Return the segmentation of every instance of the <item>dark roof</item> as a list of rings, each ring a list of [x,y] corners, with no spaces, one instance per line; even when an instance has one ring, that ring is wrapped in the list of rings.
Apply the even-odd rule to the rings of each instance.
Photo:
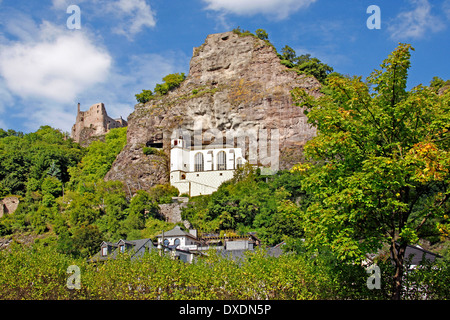
[[[159,238],[162,238],[164,234],[165,237],[176,237],[187,236],[191,238],[196,240],[197,238],[191,234],[182,230],[181,227],[177,226],[176,225],[173,229],[163,233],[162,233],[156,236]]]
[[[115,243],[104,241],[101,243],[102,248],[104,245],[115,247],[117,247],[117,244]]]
[[[423,260],[427,260],[431,262],[434,262],[436,258],[442,257],[432,252],[426,250],[418,246],[407,245],[405,252],[404,259],[409,265],[418,265],[422,264]]]
[[[131,250],[131,259],[144,247],[148,247],[152,248],[155,247],[153,243],[150,238],[143,239],[133,240],[133,241],[121,239],[116,243],[108,242],[104,241],[100,244],[102,248],[105,244],[114,248],[113,252],[109,252],[107,256],[103,256],[101,250],[92,257],[89,261],[91,262],[108,260],[109,259],[115,259],[119,250],[119,244],[124,243],[133,246]]]
[[[223,249],[219,249],[218,252],[221,256],[228,258],[229,258],[234,261],[240,260],[241,259],[245,257],[245,252],[249,251],[249,249],[228,250]]]
[[[437,254],[430,251],[424,249],[419,246],[407,245],[405,250],[404,259],[404,264],[413,265],[421,265],[424,260],[428,260],[430,262],[434,262],[437,258],[441,258],[441,256]],[[369,260],[374,261],[375,258],[381,255],[390,254],[392,263],[395,261],[392,259],[392,254],[388,253],[389,249],[381,249],[376,253],[365,254]]]
[[[273,247],[269,247],[267,251],[267,255],[269,256],[278,257],[283,254],[282,247],[285,243],[284,241],[278,244]]]

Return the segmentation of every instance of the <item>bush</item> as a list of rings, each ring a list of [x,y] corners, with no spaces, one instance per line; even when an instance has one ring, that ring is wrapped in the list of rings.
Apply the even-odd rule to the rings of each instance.
[[[169,89],[168,85],[164,83],[165,84],[156,84],[155,89],[154,89],[156,93],[158,93],[160,95],[164,95],[168,93]]]
[[[185,79],[186,78],[184,73],[176,73],[174,74],[170,74],[164,77],[163,80],[168,87],[169,90],[173,89],[179,86]]]
[[[172,201],[172,197],[175,197],[179,195],[179,190],[175,187],[171,185],[167,184],[163,185],[157,185],[150,189],[149,193],[152,200],[157,203],[160,204],[171,203]]]
[[[268,33],[263,29],[257,29],[255,32],[257,37],[262,40],[268,40]]]
[[[150,147],[143,147],[143,149],[142,150],[145,155],[150,155],[155,154],[157,153],[157,149]]]
[[[162,79],[164,82],[163,84],[156,84],[154,91],[160,95],[164,95],[168,93],[171,90],[178,87],[185,79],[186,78],[184,73],[177,73],[173,74],[170,74],[166,76]]]
[[[153,99],[153,94],[151,90],[145,90],[144,88],[140,94],[136,94],[135,96],[137,101],[141,103],[145,103]]]
[[[291,61],[283,59],[283,60],[280,61],[281,64],[289,68],[293,68],[294,66],[294,65]]]

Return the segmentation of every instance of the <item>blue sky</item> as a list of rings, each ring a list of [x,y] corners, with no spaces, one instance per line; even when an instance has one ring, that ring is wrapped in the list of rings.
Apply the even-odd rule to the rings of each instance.
[[[152,89],[166,74],[178,72],[188,73],[193,48],[202,44],[208,34],[229,31],[236,27],[254,32],[258,27],[268,31],[270,40],[280,52],[286,43],[299,54],[309,53],[330,65],[338,72],[351,75],[360,75],[365,79],[400,42],[411,43],[415,49],[412,58],[408,87],[429,83],[433,76],[450,79],[450,0],[266,0],[50,0],[44,1],[0,0],[0,128],[28,132],[34,131],[42,125],[49,125],[68,132],[75,120],[77,101],[85,111],[93,103],[104,102],[110,116],[126,118],[133,110],[136,102],[134,95],[144,89]],[[366,22],[371,15],[366,12],[370,4],[380,7],[381,29],[368,29]],[[67,19],[72,15],[66,11],[71,4],[80,7],[81,29],[67,29]]]

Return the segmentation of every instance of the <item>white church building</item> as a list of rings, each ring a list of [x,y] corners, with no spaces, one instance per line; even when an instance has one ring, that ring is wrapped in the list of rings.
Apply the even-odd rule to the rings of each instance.
[[[188,146],[181,135],[171,140],[170,165],[170,184],[176,187],[180,192],[180,194],[187,194],[191,196],[205,195],[210,194],[217,190],[222,183],[233,178],[234,170],[242,166],[246,161],[242,154],[241,148],[235,148],[229,145],[217,144],[211,144],[200,147],[194,147]]]

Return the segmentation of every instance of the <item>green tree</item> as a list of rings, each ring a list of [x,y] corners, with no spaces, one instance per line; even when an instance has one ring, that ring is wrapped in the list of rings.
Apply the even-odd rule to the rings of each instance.
[[[43,195],[50,195],[56,198],[62,195],[62,183],[55,177],[48,177],[44,179],[44,180],[41,187]]]
[[[179,190],[175,187],[169,184],[165,184],[163,185],[157,185],[153,187],[149,190],[149,196],[152,201],[158,204],[172,203],[172,197],[175,197],[179,195]]]
[[[329,73],[333,72],[333,68],[324,63],[323,63],[317,58],[311,58],[304,62],[298,64],[296,67],[297,70],[306,74],[314,76],[319,82],[324,83]]]
[[[290,62],[294,63],[296,58],[296,54],[295,50],[290,47],[287,45],[284,46],[282,50],[282,59],[285,60],[292,61]]]
[[[123,149],[126,143],[126,135],[127,127],[123,128],[116,128],[107,133],[105,137],[105,141],[93,141],[89,146],[86,153],[79,163],[68,169],[71,178],[70,179],[69,187],[73,190],[82,187],[83,183],[90,182],[95,182],[104,177],[111,167],[112,164],[121,150]]]
[[[324,84],[329,74],[333,72],[333,68],[330,66],[322,62],[317,58],[313,57],[309,54],[303,54],[297,57],[295,50],[287,45],[282,49],[282,53],[280,56],[280,63],[301,73],[313,76],[323,84]]]
[[[410,66],[410,44],[400,44],[381,65],[381,69],[373,72],[364,84],[359,77],[329,77],[324,96],[317,99],[308,96],[304,90],[294,89],[293,96],[298,105],[306,106],[309,122],[317,127],[319,134],[304,147],[307,157],[320,163],[305,172],[304,188],[311,196],[311,203],[302,216],[307,244],[311,248],[329,248],[343,259],[362,259],[366,253],[375,252],[385,243],[389,244],[390,252],[395,265],[392,287],[392,299],[401,299],[406,245],[415,243],[426,227],[443,236],[448,236],[449,191],[450,143],[448,132],[450,125],[450,92],[440,96],[429,88],[420,85],[406,92],[407,71]]]
[[[163,80],[167,85],[169,90],[171,90],[179,86],[186,78],[184,73],[177,73],[173,74],[170,74],[164,77]]]
[[[432,81],[430,81],[430,87],[436,92],[438,92],[441,88],[446,87],[450,87],[450,80],[445,81],[441,78],[436,76],[432,78]]]
[[[256,35],[259,39],[264,40],[268,40],[268,33],[263,29],[257,29],[255,32]]]
[[[150,90],[143,89],[141,93],[135,95],[137,102],[141,103],[145,103],[153,99],[153,92]]]
[[[135,196],[131,200],[129,206],[129,214],[136,214],[145,224],[145,219],[151,216],[156,218],[158,214],[158,208],[156,199],[152,197],[149,193],[143,190],[138,190]]]
[[[180,86],[180,85],[185,79],[186,78],[184,73],[176,73],[167,75],[162,79],[165,82],[162,84],[156,84],[154,91],[160,95],[164,95],[168,93],[171,90]]]

